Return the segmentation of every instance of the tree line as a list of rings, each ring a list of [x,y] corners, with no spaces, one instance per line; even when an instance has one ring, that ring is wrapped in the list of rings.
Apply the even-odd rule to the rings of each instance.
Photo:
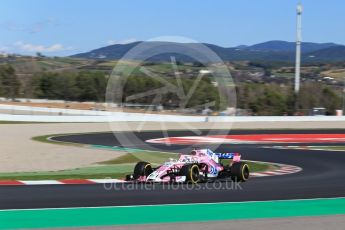
[[[67,73],[56,73],[42,72],[34,75],[31,82],[31,87],[33,98],[56,99],[71,101],[88,101],[103,102],[106,89],[107,80],[103,73],[97,72],[89,72]]]
[[[19,95],[20,87],[21,89],[21,84],[15,72],[15,70],[12,66],[8,65],[3,65],[1,66],[0,67],[0,95],[8,98],[13,99]]]
[[[342,109],[342,101],[341,90],[334,89],[329,86],[319,82],[308,82],[301,85],[299,96],[294,95],[293,86],[291,85],[282,85],[274,83],[265,83],[261,84],[257,83],[245,83],[237,85],[237,107],[240,108],[251,110],[254,115],[294,115],[296,111],[296,106],[295,101],[297,96],[297,110],[304,115],[308,115],[311,109],[315,107],[322,107],[326,109],[326,115],[334,115],[336,109]]]
[[[9,65],[2,65],[0,68],[0,96],[12,99],[20,97],[51,99],[56,99],[70,101],[87,101],[104,102],[108,78],[104,73],[87,71],[83,72],[67,72],[55,73],[45,72],[37,73],[24,85],[16,74],[14,68]],[[293,115],[295,111],[295,98],[292,85],[269,83],[240,83],[236,85],[237,99],[237,108],[250,110],[255,115]],[[298,109],[305,110],[305,116],[312,107],[324,107],[329,115],[334,114],[336,109],[341,109],[342,105],[341,90],[338,90],[319,82],[308,82],[301,85],[300,93],[298,96]],[[156,95],[152,95],[130,99],[132,95],[138,94],[163,87],[162,82],[156,79],[145,76],[130,76],[126,80],[123,86],[123,93],[120,102],[127,103],[152,104]],[[186,108],[193,108],[197,110],[205,109],[199,106],[210,102],[216,102],[208,108],[216,111],[220,111],[226,108],[220,95],[218,90],[209,78],[203,78],[199,83],[195,90],[193,95],[186,104]],[[170,93],[162,92],[161,97],[156,103],[162,105],[166,108],[170,109],[177,108],[181,102],[179,97],[174,93]],[[184,92],[188,92],[193,87],[194,79],[190,78],[182,78],[182,85]],[[166,81],[172,84],[176,84],[176,79],[167,77],[161,77]]]
[[[11,66],[0,66],[0,96],[14,99],[18,97],[49,99],[54,99],[70,101],[87,101],[104,102],[108,78],[103,72],[88,71],[76,72],[42,72],[36,73],[26,85],[21,85],[15,72]],[[139,97],[132,100],[128,96],[164,87],[161,81],[145,76],[137,75],[126,78],[121,99],[118,103],[145,104],[149,104],[162,105],[167,108],[177,108],[180,102],[180,98],[176,94],[165,91],[161,93],[159,100],[154,101],[154,95]],[[210,108],[214,110],[226,109],[225,105],[222,105],[218,91],[212,84],[209,78],[203,78],[197,85],[192,96],[186,103],[185,107],[200,110],[205,109],[199,106],[211,102],[215,102]],[[183,88],[186,93],[193,87],[194,80],[189,78],[182,78],[181,83]],[[176,80],[169,77],[160,77],[165,81],[176,85]]]

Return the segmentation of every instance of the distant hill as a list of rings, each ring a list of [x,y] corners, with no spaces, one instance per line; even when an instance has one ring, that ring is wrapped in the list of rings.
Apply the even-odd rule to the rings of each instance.
[[[294,42],[280,41],[267,41],[269,42],[265,42],[246,47],[245,49],[249,50],[258,51],[268,51],[287,52],[295,52],[296,47],[296,43]],[[303,51],[306,52],[312,52],[323,49],[338,46],[337,44],[333,43],[318,43],[306,42],[302,42]]]
[[[345,59],[345,46],[339,45],[338,46],[334,46],[327,48],[308,53],[304,55],[303,56],[305,60],[314,61],[326,61],[332,59],[330,60],[337,61],[344,61]]]
[[[89,52],[72,55],[71,57],[74,57],[90,59],[101,59],[114,60],[122,58],[126,53],[139,44],[141,44],[147,51],[140,55],[133,56],[128,59],[143,60],[148,56],[153,56],[147,61],[154,61],[163,62],[170,61],[171,56],[175,56],[178,61],[187,62],[197,61],[190,56],[195,56],[204,61],[210,61],[210,57],[203,56],[196,51],[198,44],[194,43],[154,42],[135,42],[127,44],[116,44],[89,51]],[[253,61],[294,61],[295,55],[295,42],[277,41],[270,41],[248,46],[242,45],[237,47],[227,48],[211,44],[202,43],[218,55],[223,61],[240,61],[244,60]],[[302,61],[345,61],[345,46],[332,43],[320,43],[302,42]],[[164,50],[163,54],[154,55],[156,51],[161,51]]]

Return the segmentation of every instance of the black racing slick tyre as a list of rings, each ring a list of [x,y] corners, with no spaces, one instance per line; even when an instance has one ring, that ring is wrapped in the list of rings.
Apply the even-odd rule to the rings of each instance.
[[[249,178],[250,172],[248,164],[247,164],[243,162],[234,162],[230,169],[231,179],[234,181],[240,182],[244,182],[248,180]]]
[[[151,164],[147,162],[138,162],[135,166],[133,175],[133,179],[137,179],[141,176],[146,176],[150,175],[153,171]]]
[[[182,176],[186,176],[186,182],[192,183],[196,183],[200,182],[200,170],[198,165],[196,164],[189,164],[182,166],[182,167],[180,171],[180,175]]]

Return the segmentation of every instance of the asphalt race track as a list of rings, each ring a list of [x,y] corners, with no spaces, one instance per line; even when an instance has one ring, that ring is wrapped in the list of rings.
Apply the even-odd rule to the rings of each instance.
[[[110,206],[166,204],[228,202],[253,201],[322,198],[345,197],[345,152],[339,152],[264,148],[258,144],[228,145],[219,145],[216,151],[223,152],[241,152],[244,159],[288,164],[302,167],[303,171],[294,174],[250,179],[248,182],[240,184],[242,189],[225,188],[223,184],[202,184],[193,189],[186,189],[186,186],[180,185],[169,187],[157,184],[144,186],[129,184],[123,184],[107,191],[102,184],[88,185],[60,185],[28,186],[0,186],[0,209],[18,209],[41,208]],[[120,146],[112,133],[99,133],[90,134],[54,137],[55,140],[87,144],[114,146]],[[269,131],[232,131],[231,134],[284,133],[339,133],[344,134],[345,130],[271,130]],[[135,135],[144,140],[163,137],[162,132],[142,132]],[[171,131],[168,136],[192,136],[193,132],[181,131]],[[149,144],[162,150],[177,151],[175,146],[168,146],[160,144]],[[126,143],[124,147],[137,148],[151,148],[135,141],[131,143]],[[313,143],[308,145],[318,145]],[[332,145],[328,143],[324,145]]]

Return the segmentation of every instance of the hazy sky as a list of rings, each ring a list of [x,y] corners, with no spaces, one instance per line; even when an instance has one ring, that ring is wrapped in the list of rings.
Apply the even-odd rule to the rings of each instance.
[[[181,36],[190,38],[200,42],[212,43],[222,46],[229,47],[244,44],[248,45],[270,40],[280,40],[295,41],[295,9],[298,1],[292,0],[224,0],[211,1],[191,0],[124,0],[120,1],[114,0],[0,0],[0,52],[34,53],[41,52],[47,55],[67,55],[85,51],[116,43],[124,43],[139,40],[145,40],[161,36]],[[315,42],[332,42],[345,44],[345,0],[303,0],[303,40]]]

